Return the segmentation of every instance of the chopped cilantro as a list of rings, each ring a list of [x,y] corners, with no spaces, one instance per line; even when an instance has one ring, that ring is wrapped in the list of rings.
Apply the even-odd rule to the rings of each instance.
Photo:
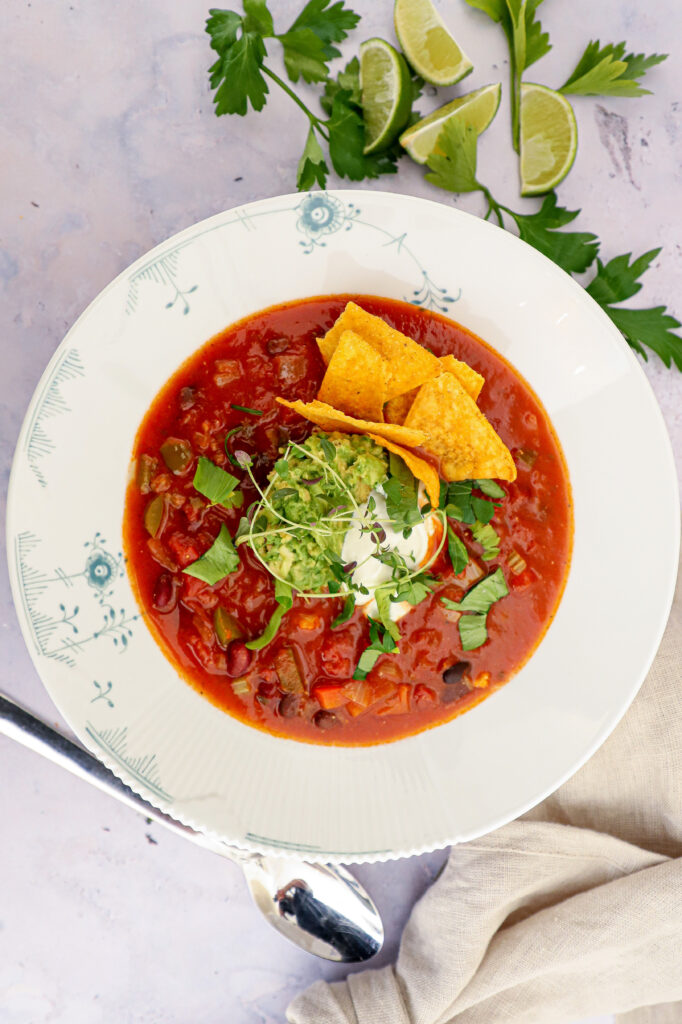
[[[395,530],[402,530],[412,527],[421,522],[423,517],[418,505],[418,482],[402,459],[393,453],[389,455],[389,480],[383,485],[386,498],[386,504],[387,514]]]
[[[451,526],[448,525],[448,550],[454,574],[457,575],[464,571],[469,561],[469,555],[466,547],[460,538],[455,533]]]
[[[184,573],[199,579],[211,585],[215,584],[236,570],[240,564],[239,556],[224,522],[216,539],[211,547],[196,561],[183,569]]]
[[[278,606],[272,615],[262,635],[257,638],[246,643],[246,647],[252,650],[261,650],[271,642],[278,631],[283,617],[293,604],[293,592],[291,587],[279,579],[275,579],[275,596]]]
[[[199,457],[193,481],[193,486],[197,491],[209,499],[212,504],[219,504],[228,509],[239,507],[243,504],[243,493],[235,489],[240,481],[234,476],[204,457]]]
[[[357,667],[353,675],[354,680],[364,680],[383,653],[390,653],[397,650],[397,643],[380,622],[370,619],[370,643],[360,656]]]
[[[500,553],[500,537],[490,523],[485,524],[480,522],[477,522],[472,525],[471,529],[475,540],[483,546],[483,550],[482,557],[485,561],[489,561],[498,557]]]

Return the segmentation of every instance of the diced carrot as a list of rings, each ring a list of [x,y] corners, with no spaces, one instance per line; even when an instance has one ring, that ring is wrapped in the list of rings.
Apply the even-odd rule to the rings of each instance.
[[[314,686],[312,693],[324,710],[331,710],[339,707],[347,703],[348,698],[344,692],[345,684],[341,683],[320,683]]]
[[[366,707],[359,704],[353,702],[349,702],[346,706],[346,709],[350,715],[354,718],[359,716],[363,714],[367,709]]]

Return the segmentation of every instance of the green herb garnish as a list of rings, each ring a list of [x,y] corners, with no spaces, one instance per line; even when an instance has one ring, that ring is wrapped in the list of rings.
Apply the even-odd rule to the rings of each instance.
[[[440,598],[443,605],[449,609],[463,613],[474,613],[470,614],[462,614],[458,622],[461,643],[463,651],[472,650],[481,646],[487,640],[487,615],[492,605],[503,597],[508,595],[509,591],[502,571],[499,567],[495,572],[472,586],[460,602],[456,602],[444,597]]]
[[[307,118],[309,127],[297,174],[297,188],[307,191],[316,184],[324,187],[329,170],[323,147],[327,149],[331,164],[339,176],[357,180],[395,172],[397,159],[403,153],[397,145],[385,153],[364,154],[364,129],[359,82],[359,62],[355,57],[335,79],[330,77],[329,61],[341,55],[335,44],[342,42],[359,21],[359,15],[344,5],[346,0],[309,0],[287,31],[278,34],[265,0],[242,0],[243,15],[234,11],[211,9],[206,28],[218,58],[209,70],[211,88],[215,89],[215,114],[246,114],[250,105],[254,111],[263,110],[269,94],[269,82],[275,83],[299,108]],[[321,102],[327,118],[317,116],[300,96],[266,63],[270,39],[281,44],[287,77],[292,83],[325,83]]]
[[[291,587],[279,579],[275,579],[275,598],[278,604],[261,636],[246,643],[246,647],[251,650],[261,650],[273,640],[279,629],[284,616],[291,608],[293,604],[293,592]]]
[[[194,488],[201,494],[209,499],[212,504],[219,504],[228,509],[239,507],[243,504],[243,493],[236,489],[240,481],[234,476],[204,457],[199,457],[193,483]]]
[[[418,482],[402,459],[393,453],[389,454],[389,478],[384,485],[387,513],[393,527],[397,530],[413,527],[423,520],[423,516],[418,504]]]
[[[634,310],[613,305],[635,294],[642,286],[637,282],[660,250],[653,250],[635,259],[630,254],[616,257],[604,266],[597,258],[600,246],[597,236],[591,233],[560,230],[578,217],[579,210],[571,211],[558,205],[556,194],[552,192],[544,198],[541,209],[532,214],[520,214],[497,202],[488,188],[476,179],[476,133],[455,121],[445,124],[438,140],[438,153],[433,153],[427,162],[433,173],[426,177],[434,183],[453,192],[481,190],[488,203],[485,219],[495,216],[500,227],[506,228],[505,215],[514,222],[521,238],[569,273],[581,274],[597,262],[597,272],[585,288],[611,318],[632,348],[646,358],[645,346],[657,353],[668,368],[673,364],[682,371],[682,338],[673,332],[682,325],[663,306]]]
[[[211,547],[196,561],[183,569],[184,573],[199,579],[211,585],[215,584],[233,572],[239,567],[240,561],[226,525],[223,523],[216,539]]]
[[[489,523],[485,524],[480,522],[477,522],[472,525],[471,530],[475,540],[483,546],[482,558],[486,561],[490,561],[500,556],[500,540],[499,536],[495,530]]]
[[[264,411],[236,404],[231,404],[231,408],[236,411],[243,412],[255,416],[259,417],[264,415]]]
[[[333,629],[343,624],[351,618],[354,612],[356,600],[355,594],[349,593],[346,597],[341,611],[332,622],[331,627]],[[329,587],[330,593],[333,593],[331,584]]]
[[[448,535],[448,550],[454,574],[457,575],[464,571],[469,561],[469,554],[466,547],[460,538],[459,538],[450,525],[447,526]]]
[[[565,94],[590,95],[606,95],[632,97],[650,94],[650,90],[644,89],[638,80],[650,69],[666,59],[667,55],[654,54],[649,56],[642,54],[625,53],[626,47],[625,41],[618,44],[606,44],[602,47],[599,41],[591,41],[587,46],[575,69],[559,91]]]
[[[360,681],[365,679],[383,653],[397,652],[397,643],[380,621],[369,619],[370,643],[360,656],[357,667],[352,678]]]

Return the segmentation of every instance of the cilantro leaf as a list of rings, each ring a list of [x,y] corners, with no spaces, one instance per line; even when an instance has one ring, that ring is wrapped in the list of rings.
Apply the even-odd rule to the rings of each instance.
[[[329,153],[334,168],[339,175],[354,180],[361,180],[365,178],[375,178],[384,173],[395,173],[398,154],[394,149],[374,154],[364,155],[364,123],[359,107],[353,102],[351,92],[346,89],[338,89],[332,99],[331,114],[327,124],[329,132]]]
[[[392,525],[397,531],[417,524],[423,519],[418,504],[418,482],[402,459],[393,453],[389,454],[389,468],[390,476],[383,486],[386,499],[386,511]]]
[[[528,0],[525,13],[526,49],[524,68],[528,68],[552,49],[548,33],[543,31],[541,24],[536,19],[537,8],[544,0]]]
[[[376,588],[374,595],[377,606],[379,620],[385,631],[396,643],[400,637],[399,629],[396,622],[391,619],[391,586]]]
[[[270,37],[274,36],[274,28],[272,15],[268,9],[266,0],[243,0],[242,4],[245,12],[244,23],[244,30],[248,32],[252,31],[258,33],[264,37]]]
[[[631,253],[616,257],[605,265],[597,259],[597,273],[585,289],[599,304],[623,334],[631,347],[646,359],[647,355],[644,345],[657,353],[668,368],[673,364],[682,371],[682,338],[673,332],[682,325],[662,306],[645,309],[616,308],[615,305],[635,295],[642,287],[639,279],[659,253],[661,249],[654,249],[631,261]]]
[[[291,586],[275,578],[275,596],[278,606],[272,615],[262,635],[246,643],[246,647],[251,650],[261,650],[270,643],[278,631],[283,617],[293,604],[293,594]]]
[[[472,650],[481,646],[487,639],[487,616],[491,606],[503,597],[508,595],[509,591],[502,570],[498,568],[495,572],[474,585],[459,603],[453,602],[445,598],[441,598],[442,603],[450,609],[474,614],[463,614],[457,622],[463,651]]]
[[[338,50],[329,44],[343,41],[350,31],[354,29],[360,20],[360,16],[350,9],[344,6],[344,0],[338,0],[329,7],[331,0],[309,0],[292,25],[289,31],[304,29],[310,30],[326,44],[326,59],[329,60],[340,55]]]
[[[210,8],[205,30],[210,35],[210,45],[220,56],[236,42],[237,34],[243,23],[242,17],[234,11]],[[213,81],[211,86],[215,87]]]
[[[332,622],[331,627],[333,629],[343,624],[351,618],[355,609],[355,596],[353,593],[349,593],[346,597],[341,611]],[[332,592],[330,587],[330,592]]]
[[[208,459],[202,456],[198,461],[193,481],[194,488],[201,494],[208,498],[212,504],[219,504],[228,509],[241,506],[243,502],[243,493],[235,489],[239,483],[238,479],[215,464]]]
[[[458,481],[451,483],[448,487],[447,494],[446,513],[449,517],[470,525],[475,521],[476,517],[473,512],[472,505],[472,481]]]
[[[557,205],[557,195],[552,192],[545,197],[541,209],[533,214],[522,215],[503,207],[505,211],[513,218],[517,225],[520,237],[569,273],[582,273],[593,263],[599,250],[599,242],[594,234],[583,232],[566,232],[557,230],[575,219],[581,211],[570,211]]]
[[[642,286],[638,280],[648,268],[653,261],[660,253],[662,249],[658,248],[646,253],[630,263],[631,253],[626,254],[616,257],[605,265],[598,258],[596,275],[586,287],[586,291],[602,306],[623,301],[633,296],[640,291]]]
[[[454,119],[447,122],[438,136],[437,149],[428,156],[427,163],[432,172],[426,175],[426,180],[435,185],[452,192],[461,193],[480,190],[481,186],[476,179],[477,147],[477,134],[474,127]]]
[[[418,605],[424,600],[431,595],[434,582],[434,578],[425,573],[420,573],[419,575],[409,579],[399,580],[396,585],[392,600],[397,601],[405,601],[414,606]]]
[[[463,651],[467,651],[476,649],[483,645],[488,638],[487,627],[487,614],[475,613],[477,614],[463,615],[458,621],[458,627],[461,645]]]
[[[199,579],[211,585],[215,584],[236,570],[240,564],[239,556],[224,522],[216,539],[211,547],[196,561],[183,569],[184,573]]]
[[[361,106],[360,68],[358,57],[354,58],[348,62],[345,68],[337,74],[336,78],[328,78],[325,84],[325,90],[320,102],[326,114],[331,115],[334,96],[342,89],[350,94],[349,101],[359,107]]]
[[[328,69],[325,56],[328,49],[322,39],[310,29],[305,28],[291,30],[284,34],[277,36],[284,49],[284,61],[289,79],[295,83],[302,77],[307,83],[324,81],[328,74]]]
[[[650,90],[644,89],[638,80],[652,67],[662,62],[668,57],[664,54],[625,54],[626,43],[600,45],[598,40],[589,43],[570,77],[559,91],[566,94],[589,95],[607,95],[631,97],[650,94]]]
[[[458,610],[465,612],[487,613],[491,606],[497,601],[509,593],[505,578],[501,568],[498,568],[495,572],[472,586],[458,605]]]
[[[502,500],[506,497],[506,493],[502,487],[493,480],[489,479],[478,479],[474,481],[474,485],[484,494],[489,497],[498,500]]]
[[[471,529],[475,540],[483,546],[482,557],[484,561],[489,561],[498,557],[500,553],[500,537],[490,523],[485,523],[477,522],[472,525]]]
[[[297,170],[297,190],[302,191],[309,191],[316,183],[324,189],[329,170],[324,158],[324,154],[317,139],[314,129],[311,124],[304,149]]]
[[[229,44],[233,29],[235,34],[239,26],[230,19],[219,19],[216,36],[212,36],[211,45],[221,53],[219,59],[209,70],[211,87],[217,89],[214,99],[217,115],[228,114],[246,115],[249,101],[254,110],[259,111],[265,104],[269,90],[262,72],[262,66],[266,51],[261,34],[244,31],[240,37]],[[207,23],[207,31],[211,32],[210,26],[214,19],[210,18]],[[234,12],[211,12],[229,14]]]
[[[457,575],[464,571],[469,561],[469,554],[466,547],[461,539],[455,533],[451,526],[448,525],[448,550],[454,574]]]
[[[334,58],[340,56],[340,51],[331,43],[342,41],[360,20],[356,13],[344,7],[344,0],[340,0],[329,7],[330,0],[309,0],[288,31],[278,37],[284,49],[284,60],[288,76],[294,83],[302,76],[306,82],[324,81],[329,75],[328,62]]]
[[[356,680],[364,680],[383,653],[390,653],[397,650],[397,643],[380,622],[370,619],[370,643],[361,654],[355,671],[352,678]]]

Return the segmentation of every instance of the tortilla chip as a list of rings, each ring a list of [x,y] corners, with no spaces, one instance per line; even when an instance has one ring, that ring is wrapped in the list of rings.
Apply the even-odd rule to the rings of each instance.
[[[451,355],[447,355],[439,359],[443,371],[452,373],[458,380],[473,400],[477,401],[485,381],[484,377],[470,367],[464,362],[457,359]]]
[[[455,376],[447,372],[422,385],[406,419],[405,427],[423,431],[429,436],[423,447],[440,460],[440,475],[447,481],[490,478],[513,481],[516,477],[516,469],[511,454],[483,414]]]
[[[403,424],[414,400],[420,388],[416,388],[404,394],[399,395],[389,400],[386,404],[384,410],[384,419],[388,422],[396,424]]]
[[[291,409],[328,432],[339,431],[348,433],[373,434],[408,447],[415,447],[423,444],[426,440],[426,435],[422,430],[412,429],[399,425],[388,424],[380,422],[371,422],[351,417],[318,400],[307,403],[298,400],[293,402],[277,397],[277,402]]]
[[[328,334],[323,338],[317,338],[317,343],[324,361],[328,367],[336,347],[336,339],[334,338],[330,340]]]
[[[342,335],[332,357],[318,394],[318,400],[354,417],[374,422],[383,422],[383,415],[388,367],[386,362],[372,347],[353,331],[347,330]]]
[[[456,377],[473,400],[476,401],[485,382],[484,378],[465,363],[450,355],[439,358],[440,372],[450,372]],[[404,424],[410,409],[418,393],[419,388],[415,388],[410,391],[389,400],[384,409],[384,417],[387,422],[399,424]]]
[[[402,458],[414,477],[423,482],[431,504],[434,509],[439,506],[440,496],[440,483],[437,471],[430,463],[406,449],[374,434],[368,435],[377,443]]]
[[[385,400],[403,394],[440,373],[439,362],[435,356],[416,342],[389,326],[380,318],[370,314],[354,303],[350,302],[323,339],[317,341],[325,361],[330,361],[344,331],[351,330],[358,334],[387,361],[389,373]]]

